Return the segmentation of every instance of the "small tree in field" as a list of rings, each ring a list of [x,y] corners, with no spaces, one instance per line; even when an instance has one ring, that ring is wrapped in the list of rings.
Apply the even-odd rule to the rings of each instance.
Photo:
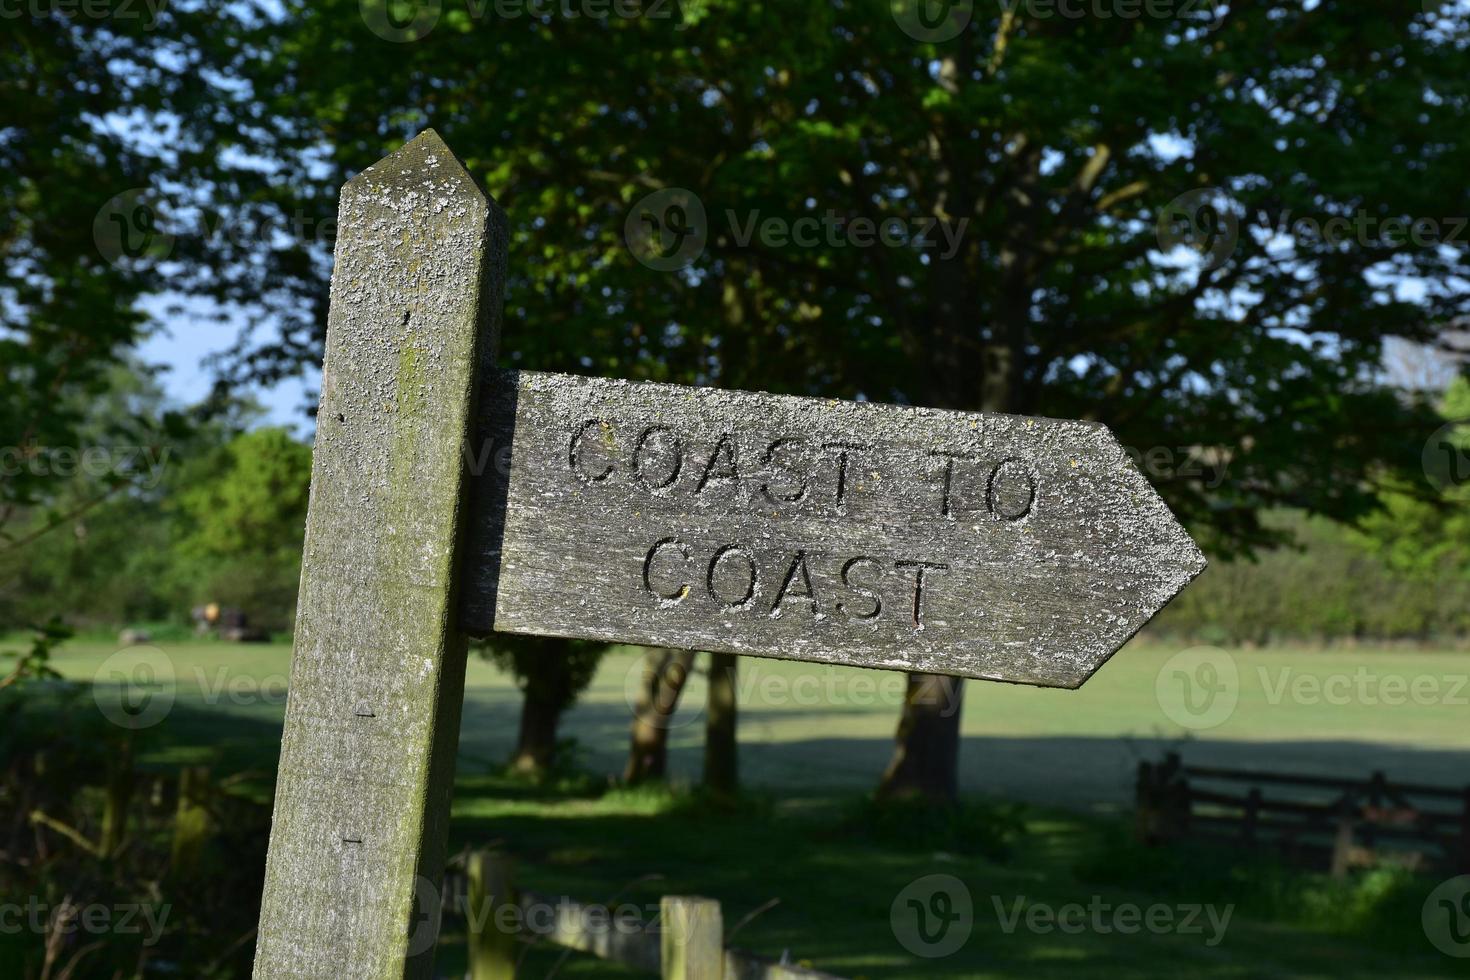
[[[509,771],[536,779],[546,776],[558,762],[558,727],[561,718],[590,683],[605,649],[604,645],[558,638],[496,633],[481,645],[482,653],[515,678],[523,694],[523,701],[516,746],[508,762]]]
[[[244,608],[259,624],[280,628],[289,624],[294,613],[311,471],[311,449],[283,428],[263,428],[242,435],[191,465],[192,479],[186,474],[176,505],[185,528],[179,546],[189,565],[180,571],[192,580],[194,602],[215,601]]]

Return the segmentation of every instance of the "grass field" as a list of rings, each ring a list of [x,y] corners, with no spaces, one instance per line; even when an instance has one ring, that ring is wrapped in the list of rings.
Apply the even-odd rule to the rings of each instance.
[[[1209,854],[1140,851],[1127,840],[1125,819],[1136,762],[1180,746],[1190,761],[1339,775],[1385,769],[1396,779],[1459,785],[1470,783],[1470,691],[1464,687],[1470,655],[1403,651],[1231,651],[1228,663],[1238,673],[1237,706],[1217,727],[1197,731],[1178,722],[1175,648],[1134,644],[1078,692],[1041,691],[998,685],[967,685],[962,785],[971,798],[1025,802],[1026,834],[1009,860],[995,860],[978,845],[1004,821],[984,804],[958,825],[875,827],[860,801],[886,763],[902,690],[901,675],[743,659],[740,683],[742,777],[754,794],[732,813],[676,790],[606,791],[600,780],[621,768],[630,718],[626,692],[639,652],[620,649],[605,660],[591,689],[563,723],[591,777],[560,789],[533,789],[496,775],[515,734],[519,696],[509,679],[479,660],[469,668],[453,832],[455,847],[501,842],[519,858],[527,885],[596,902],[626,889],[622,901],[655,904],[660,893],[700,893],[722,899],[728,925],[774,897],[781,902],[742,929],[740,945],[793,956],[848,977],[1155,977],[1189,973],[1212,977],[1421,977],[1467,975],[1426,943],[1418,917],[1430,883],[1377,874],[1348,887]],[[149,655],[169,707],[151,738],[150,762],[210,761],[223,771],[274,767],[290,653],[288,647],[170,644]],[[1016,909],[1090,904],[1235,907],[1221,942],[1197,933],[1007,928]],[[962,949],[938,959],[921,959],[898,938],[902,889],[935,873],[959,878],[973,905],[973,931]],[[697,782],[702,738],[703,678],[690,685],[671,740],[675,784]],[[69,642],[54,663],[69,679],[106,681],[114,644]],[[557,976],[620,976],[616,968],[576,955],[557,968]],[[546,976],[558,957],[540,951],[525,975]],[[451,934],[440,959],[447,976],[460,956]],[[96,700],[106,707],[118,692],[102,683]],[[662,879],[629,886],[647,873]]]
[[[1204,731],[1186,727],[1168,716],[1156,692],[1157,676],[1176,651],[1173,647],[1131,645],[1077,692],[972,683],[965,690],[961,779],[964,791],[1081,809],[1113,809],[1129,802],[1135,762],[1179,746],[1191,761],[1262,766],[1296,772],[1353,775],[1381,769],[1404,781],[1470,783],[1470,657],[1462,653],[1291,650],[1233,651],[1240,679],[1238,708],[1221,725]],[[742,774],[751,785],[830,791],[871,789],[888,758],[903,690],[901,674],[744,658],[739,679]],[[276,741],[283,710],[290,651],[285,645],[180,644],[162,646],[161,680],[173,679],[177,706],[237,717],[251,745],[265,736]],[[625,648],[606,657],[590,690],[564,720],[563,734],[578,740],[586,767],[598,772],[620,772],[630,717],[626,692],[640,665],[639,652]],[[509,678],[477,658],[470,663],[461,740],[461,772],[486,772],[503,760],[513,746],[520,696]],[[675,779],[697,780],[702,742],[703,677],[695,676],[683,700],[670,740]],[[90,680],[116,646],[74,641],[57,656],[56,665],[69,679]],[[1427,696],[1394,696],[1396,681]],[[1317,697],[1302,677],[1325,685]]]

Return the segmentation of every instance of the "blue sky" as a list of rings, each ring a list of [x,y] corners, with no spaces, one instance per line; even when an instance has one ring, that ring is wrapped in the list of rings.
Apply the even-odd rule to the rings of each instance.
[[[206,359],[231,347],[238,338],[240,324],[232,321],[221,322],[211,317],[172,313],[166,308],[181,301],[178,296],[160,296],[142,304],[163,327],[139,347],[139,354],[144,363],[165,365],[168,369],[159,380],[173,401],[185,404],[196,403],[208,393],[216,377],[216,368],[204,366]],[[308,402],[308,392],[315,392],[319,381],[319,373],[313,370],[306,377],[289,379],[271,388],[254,387],[241,389],[241,394],[251,395],[266,409],[267,415],[262,424],[293,426],[298,433],[310,434],[312,422],[302,409]]]

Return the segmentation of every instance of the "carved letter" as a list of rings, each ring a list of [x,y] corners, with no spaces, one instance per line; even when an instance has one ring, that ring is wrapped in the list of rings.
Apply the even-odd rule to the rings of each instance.
[[[581,467],[579,448],[581,442],[590,429],[597,427],[604,431],[604,442],[610,446],[613,440],[613,430],[610,424],[600,419],[588,419],[572,435],[569,448],[568,459],[571,470],[582,481],[590,484],[605,481],[614,471],[615,467],[610,463],[599,473],[595,475],[588,473]]]
[[[824,450],[838,450],[838,470],[835,500],[838,514],[845,514],[844,500],[847,487],[847,478],[850,453],[865,451],[866,447],[859,444],[836,442],[822,444]]]
[[[851,612],[844,602],[838,602],[836,607],[839,612],[846,613],[854,619],[864,621],[875,619],[880,614],[882,607],[881,599],[877,591],[852,581],[851,574],[860,563],[866,563],[878,568],[882,567],[878,561],[869,557],[859,556],[848,560],[841,569],[842,583],[858,594],[872,601],[872,609],[867,612]]]
[[[758,570],[753,556],[743,549],[735,545],[728,545],[718,550],[711,559],[707,573],[707,586],[710,596],[727,610],[732,611],[748,608],[752,602],[757,588]],[[716,574],[727,558],[738,562],[743,560],[747,567],[744,590],[738,599],[730,600],[721,594],[716,584]]]
[[[895,566],[901,569],[910,568],[915,569],[915,582],[913,596],[912,621],[915,628],[922,628],[922,615],[926,572],[933,572],[946,571],[950,567],[946,564],[935,563],[913,560],[898,560]]]
[[[691,587],[687,584],[682,584],[670,594],[656,590],[652,582],[653,562],[665,548],[676,548],[687,564],[691,557],[688,545],[676,538],[669,537],[661,540],[654,544],[647,554],[643,568],[643,582],[646,591],[664,601],[674,603],[681,602],[688,594]]]
[[[735,453],[730,434],[726,433],[721,436],[712,453],[696,488],[696,493],[702,493],[711,481],[726,482],[734,482],[738,480],[738,470]],[[722,467],[721,472],[716,472],[717,464]]]
[[[668,426],[656,425],[644,430],[639,437],[633,455],[633,469],[645,486],[652,490],[661,490],[672,486],[678,479],[682,466],[683,448],[681,440]],[[643,458],[643,453],[649,442],[659,436],[665,436],[664,442],[672,442],[672,461],[667,473],[661,480],[650,480],[646,473]]]
[[[782,603],[789,595],[807,599],[811,612],[816,612],[817,604],[804,552],[797,551],[792,561],[772,606],[770,615],[774,618],[782,614]],[[791,592],[791,586],[799,574],[804,592]]]
[[[797,503],[803,500],[808,492],[808,482],[805,476],[777,463],[774,458],[777,452],[788,446],[803,444],[806,441],[799,438],[782,438],[773,442],[767,447],[763,460],[764,465],[775,469],[799,481],[799,487],[793,494],[777,496],[772,493],[769,483],[763,483],[761,489],[763,494],[772,504],[789,503]]]
[[[1003,461],[992,470],[987,489],[987,506],[993,516],[1006,521],[1016,521],[1028,516],[1036,498],[1036,486],[1034,478],[1028,467],[1021,460],[1012,458]]]

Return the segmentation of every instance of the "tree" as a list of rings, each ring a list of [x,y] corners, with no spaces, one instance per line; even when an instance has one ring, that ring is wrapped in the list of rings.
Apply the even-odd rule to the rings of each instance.
[[[1467,87],[1466,22],[1453,8],[1338,0],[1296,5],[1240,0],[1217,12],[1179,4],[1172,16],[1058,17],[1050,5],[952,5],[957,31],[905,19],[914,6],[714,0],[683,10],[682,19],[542,16],[501,19],[447,6],[425,35],[386,32],[347,0],[290,1],[273,23],[216,33],[210,51],[220,70],[251,83],[183,121],[200,146],[219,147],[248,126],[255,150],[298,178],[281,182],[251,162],[196,155],[200,176],[244,206],[324,214],[343,178],[431,122],[510,211],[512,230],[506,359],[545,368],[1103,420],[1131,447],[1209,447],[1230,463],[1222,485],[1165,462],[1148,473],[1175,509],[1216,553],[1243,552],[1283,540],[1259,515],[1282,503],[1344,521],[1375,508],[1384,474],[1416,470],[1427,413],[1395,398],[1377,372],[1386,337],[1433,344],[1440,326],[1466,311],[1466,246],[1451,217],[1463,213],[1466,146]],[[318,354],[324,318],[319,242],[263,251],[250,269],[279,301],[284,341],[242,346],[241,365],[267,377]],[[953,793],[959,712],[942,718],[933,678],[913,678],[887,791],[946,799]],[[704,246],[681,271],[643,266],[622,240],[632,204],[665,187],[692,190],[707,218],[689,231]],[[909,231],[902,245],[859,245],[859,217]],[[775,217],[778,231],[831,212],[835,234],[812,239],[761,230]]]
[[[86,431],[91,400],[104,398],[113,384],[112,373],[150,329],[149,317],[136,306],[138,298],[181,280],[160,264],[169,248],[156,226],[153,194],[171,165],[164,111],[187,112],[193,100],[208,97],[192,42],[205,19],[195,10],[103,4],[84,11],[73,5],[43,5],[45,10],[7,19],[0,41],[0,98],[7,110],[0,150],[0,448],[0,542],[12,545],[50,531],[132,483],[125,472],[40,526],[30,520],[74,484],[55,468],[56,455],[160,448],[183,436],[183,418],[175,413],[149,414],[126,404],[102,427]],[[8,526],[24,514],[23,532]]]
[[[194,462],[175,503],[186,525],[178,547],[185,556],[192,559],[193,601],[215,601],[243,608],[255,623],[278,628],[289,626],[294,617],[311,472],[311,449],[282,427],[264,427],[241,435],[208,456]]]
[[[645,654],[634,700],[629,755],[624,774],[624,782],[635,785],[652,780],[661,780],[667,777],[668,738],[679,699],[693,669],[694,655],[693,651],[650,648]]]
[[[58,412],[71,416],[74,444],[5,457],[5,463],[40,478],[31,482],[32,503],[14,508],[5,528],[12,542],[0,545],[0,622],[39,625],[57,616],[74,628],[184,619],[195,590],[219,561],[183,544],[194,528],[178,503],[205,483],[217,480],[220,466],[230,466],[227,445],[261,417],[259,407],[245,401],[214,404],[206,418],[198,409],[182,410],[168,399],[155,371],[124,352],[116,363],[100,371],[95,391],[68,391]],[[280,548],[299,549],[301,528],[286,526]],[[124,433],[147,431],[157,440],[137,445],[123,440]]]
[[[109,366],[98,366],[96,380],[83,391],[67,389],[54,412],[66,418],[71,442],[63,445],[7,447],[1,462],[14,495],[0,531],[8,540],[0,544],[0,623],[36,623],[65,612],[74,626],[89,619],[111,623],[156,609],[149,600],[154,559],[167,548],[168,527],[160,506],[171,463],[177,461],[179,442],[162,441],[130,446],[121,443],[119,433],[136,423],[153,429],[171,413],[156,378],[138,362],[124,358]],[[89,597],[88,609],[74,609],[78,594]]]
[[[514,675],[524,694],[516,746],[507,765],[510,772],[534,778],[545,777],[556,765],[559,744],[557,734],[560,719],[590,683],[606,646],[557,638],[497,633],[478,644],[483,654]]]
[[[738,712],[737,687],[738,657],[732,654],[710,653],[706,714],[706,731],[704,761],[704,786],[717,796],[733,797],[739,789],[737,729]]]
[[[1451,579],[1470,580],[1470,456],[1470,381],[1463,377],[1456,380],[1445,393],[1439,408],[1443,424],[1430,435],[1424,446],[1425,475],[1430,482],[1427,488],[1422,481],[1400,483],[1386,496],[1384,509],[1369,516],[1364,522],[1367,535],[1377,551],[1394,570],[1428,586]]]

